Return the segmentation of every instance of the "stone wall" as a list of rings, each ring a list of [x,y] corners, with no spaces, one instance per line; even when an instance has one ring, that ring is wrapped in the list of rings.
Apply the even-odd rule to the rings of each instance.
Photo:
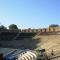
[[[13,30],[0,30],[0,32],[8,32],[6,31],[13,32],[33,32],[37,33],[38,32],[42,33],[45,32],[43,33],[48,32],[60,32],[60,27],[58,28],[48,28],[36,29],[30,29],[32,28],[25,29]]]
[[[58,28],[49,28],[37,29],[26,29],[20,30],[23,32],[42,32],[40,33],[45,32],[59,32],[60,31],[60,27]]]

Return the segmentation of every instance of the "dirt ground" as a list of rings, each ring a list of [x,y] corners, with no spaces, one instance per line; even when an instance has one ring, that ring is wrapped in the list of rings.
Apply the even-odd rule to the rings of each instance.
[[[36,45],[38,46],[37,49],[42,48],[42,49],[46,49],[46,52],[49,54],[53,51],[55,55],[59,53],[60,53],[60,35],[39,35],[41,36],[37,36],[34,38],[39,38],[40,41],[41,42]]]

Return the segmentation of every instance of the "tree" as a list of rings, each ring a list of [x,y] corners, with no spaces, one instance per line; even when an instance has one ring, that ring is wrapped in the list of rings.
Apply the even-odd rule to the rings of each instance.
[[[15,30],[13,29],[18,29],[17,25],[13,24],[11,24],[10,26],[9,24],[9,29]]]
[[[48,26],[50,27],[48,28],[52,28],[59,27],[59,25],[57,24],[52,24]]]
[[[7,28],[5,26],[1,25],[0,28],[0,30],[7,30]]]

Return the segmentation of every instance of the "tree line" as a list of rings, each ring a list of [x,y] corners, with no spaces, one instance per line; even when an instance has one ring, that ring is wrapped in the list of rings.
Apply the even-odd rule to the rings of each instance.
[[[13,24],[12,24],[7,27],[11,30],[12,28],[12,30],[16,29],[17,30],[18,29],[17,25]],[[8,30],[6,29],[8,28],[3,25],[1,25],[0,28],[0,30]]]
[[[7,27],[11,30],[18,30],[19,29],[16,24],[11,24]],[[52,28],[59,27],[59,25],[57,24],[52,24],[48,26],[50,27],[48,28]],[[0,28],[0,30],[7,30],[7,28],[3,25],[1,25]]]

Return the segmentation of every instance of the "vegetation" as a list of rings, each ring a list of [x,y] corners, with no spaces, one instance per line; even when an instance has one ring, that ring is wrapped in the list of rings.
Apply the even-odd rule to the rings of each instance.
[[[15,30],[13,29],[18,29],[17,25],[13,24],[11,24],[10,26],[9,24],[9,29]]]
[[[59,25],[57,24],[53,24],[49,25],[49,28],[59,27]]]
[[[16,24],[11,24],[7,27],[11,30],[17,30],[18,28]],[[48,26],[50,27],[48,28],[52,28],[59,27],[59,25],[57,24],[52,24]],[[7,28],[3,25],[1,25],[0,28],[0,30],[6,30]],[[28,28],[29,31],[31,28]]]
[[[0,30],[6,30],[7,28],[3,25],[1,25],[0,28]]]

